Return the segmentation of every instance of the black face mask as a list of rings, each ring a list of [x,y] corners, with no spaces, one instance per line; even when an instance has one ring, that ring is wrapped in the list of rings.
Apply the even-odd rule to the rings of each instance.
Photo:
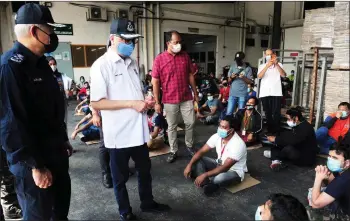
[[[243,66],[243,60],[238,59],[236,60],[237,66]]]
[[[226,87],[229,85],[226,83],[224,83],[223,86]]]
[[[40,41],[36,34],[35,35],[37,40],[44,45],[45,51],[46,53],[50,53],[53,52],[57,49],[59,42],[57,35],[55,33],[49,34],[44,31],[38,27],[37,28],[39,29],[44,33],[49,36],[50,40],[50,43],[48,45],[43,43],[43,42]]]

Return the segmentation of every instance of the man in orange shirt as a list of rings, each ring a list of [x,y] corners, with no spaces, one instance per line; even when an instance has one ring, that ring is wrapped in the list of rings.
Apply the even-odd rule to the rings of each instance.
[[[323,126],[319,128],[316,132],[316,137],[318,144],[320,148],[320,153],[328,155],[329,149],[334,143],[339,142],[343,142],[348,143],[350,140],[350,134],[349,130],[350,124],[350,119],[349,115],[350,111],[350,104],[347,102],[343,102],[338,105],[338,112],[334,113],[327,117],[325,121]]]

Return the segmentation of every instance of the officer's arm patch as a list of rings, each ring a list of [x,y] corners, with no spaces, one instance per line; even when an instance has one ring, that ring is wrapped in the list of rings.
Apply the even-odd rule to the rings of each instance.
[[[9,59],[12,61],[18,63],[22,63],[24,60],[24,56],[20,54],[15,54]]]

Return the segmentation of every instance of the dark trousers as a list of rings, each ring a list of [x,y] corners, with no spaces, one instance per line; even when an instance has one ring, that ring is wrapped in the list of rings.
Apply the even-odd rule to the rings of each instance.
[[[48,162],[46,166],[51,172],[53,177],[53,185],[46,189],[42,189],[37,186],[36,185],[33,179],[31,169],[23,165],[17,165],[23,169],[14,169],[20,173],[14,175],[16,176],[16,190],[18,198],[23,214],[23,220],[68,220],[68,214],[70,205],[71,189],[71,180],[68,172],[69,166],[69,162],[67,152],[63,147],[61,150],[52,151],[50,155],[45,159]],[[10,167],[16,166],[15,164]]]
[[[210,183],[216,184],[220,186],[226,186],[240,183],[241,181],[241,177],[234,171],[228,171],[219,174],[211,178],[211,179],[207,178],[202,184],[202,186],[206,185]],[[191,177],[195,179],[197,177],[209,171],[214,169],[219,166],[216,161],[217,160],[207,157],[202,157],[199,161],[195,163],[191,169]]]
[[[300,158],[300,152],[294,146],[288,145],[289,146],[281,147],[277,146],[271,148],[271,160],[289,160],[293,162],[297,162]]]
[[[130,156],[135,163],[135,167],[138,175],[138,185],[139,195],[141,202],[141,207],[147,207],[147,205],[153,204],[152,185],[152,179],[150,171],[151,169],[151,161],[149,157],[149,152],[148,148],[146,144],[135,147],[116,149],[109,149],[110,155],[110,163],[112,175],[113,183],[114,190],[117,202],[119,206],[119,213],[122,215],[131,211],[130,203],[126,186],[129,176],[129,167],[128,163],[130,158]]]
[[[261,98],[262,103],[265,114],[267,120],[268,128],[268,132],[271,133],[275,133],[279,132],[280,127],[281,115],[281,98],[283,97],[277,96],[267,96],[269,97],[265,97]]]
[[[102,172],[102,174],[111,174],[110,163],[110,157],[109,150],[105,147],[103,137],[103,132],[101,128],[100,130],[100,139],[99,156],[100,165]]]

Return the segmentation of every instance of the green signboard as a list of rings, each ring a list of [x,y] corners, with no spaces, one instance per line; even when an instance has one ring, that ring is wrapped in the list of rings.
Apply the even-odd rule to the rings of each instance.
[[[56,27],[54,28],[54,32],[58,35],[73,35],[73,25],[71,24],[62,24],[66,26],[62,27]]]

